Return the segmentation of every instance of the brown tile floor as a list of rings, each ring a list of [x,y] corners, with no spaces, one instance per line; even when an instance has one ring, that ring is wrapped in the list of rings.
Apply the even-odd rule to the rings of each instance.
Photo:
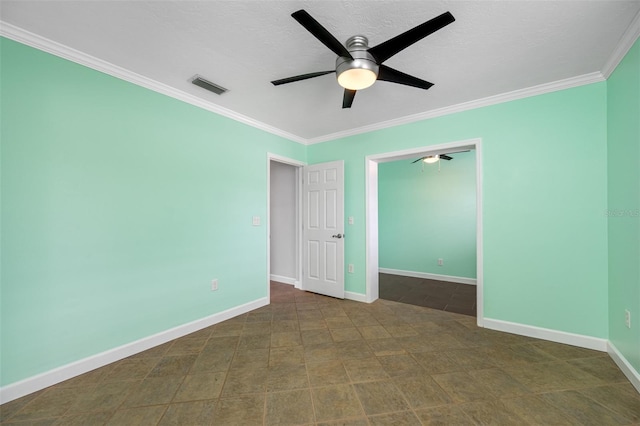
[[[609,425],[640,424],[640,396],[604,353],[477,328],[472,317],[384,300],[369,304],[334,299],[296,290],[290,286],[273,283],[270,305],[139,354],[4,405],[0,406],[2,424],[121,425],[410,425],[445,424],[462,425],[485,424],[510,425]]]
[[[379,297],[383,299],[457,313],[472,316],[477,316],[476,301],[476,285],[471,285],[395,275],[379,273]]]

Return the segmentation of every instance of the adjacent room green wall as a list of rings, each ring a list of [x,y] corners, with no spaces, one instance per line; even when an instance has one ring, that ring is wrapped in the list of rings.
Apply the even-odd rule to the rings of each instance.
[[[640,165],[640,41],[637,41],[607,81],[608,119],[608,201],[609,292],[609,339],[640,374]],[[625,326],[624,316],[625,309],[631,312],[631,330]]]
[[[310,163],[345,159],[345,216],[354,216],[355,225],[347,225],[345,245],[345,263],[354,263],[354,274],[346,274],[346,291],[365,293],[365,156],[475,138],[482,138],[484,265],[484,316],[489,318],[601,338],[607,338],[607,219],[602,212],[607,208],[606,117],[606,82],[601,82],[386,129],[310,146],[307,155]],[[429,96],[417,90],[414,96]]]
[[[378,167],[379,254],[379,267],[412,272],[471,278],[476,278],[476,182],[475,151],[452,154],[453,160],[441,160],[439,164],[413,163],[414,159],[382,163]],[[443,266],[438,266],[438,258],[443,258]]]
[[[179,325],[266,297],[266,227],[252,227],[252,216],[267,217],[266,152],[270,152],[305,161],[305,147],[182,102],[8,40],[0,40],[2,105],[1,132],[2,255],[1,288],[1,382],[3,386]],[[210,292],[210,281],[219,278],[219,291]]]

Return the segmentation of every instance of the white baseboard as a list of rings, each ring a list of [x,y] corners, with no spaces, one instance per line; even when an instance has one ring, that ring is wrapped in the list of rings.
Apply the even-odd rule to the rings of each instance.
[[[285,284],[294,285],[294,286],[299,282],[294,278],[288,277],[272,274],[270,276],[270,280]]]
[[[353,292],[345,291],[345,299],[361,302],[368,303],[367,299],[365,294],[357,293]]]
[[[640,373],[635,369],[615,346],[610,340],[607,344],[607,351],[609,355],[616,364],[631,383],[640,394]]]
[[[607,352],[607,340],[599,338],[549,329],[528,325],[487,318],[485,316],[483,324],[485,328],[546,340],[604,352]]]
[[[193,321],[158,333],[77,361],[5,386],[0,389],[0,403],[5,403],[61,382],[138,353],[210,326],[245,313],[269,304],[269,299],[262,298],[198,320]]]
[[[477,285],[477,280],[474,278],[461,277],[428,273],[411,271],[400,270],[385,268],[379,268],[379,272],[387,274],[405,276],[419,278],[442,281],[473,285]]]

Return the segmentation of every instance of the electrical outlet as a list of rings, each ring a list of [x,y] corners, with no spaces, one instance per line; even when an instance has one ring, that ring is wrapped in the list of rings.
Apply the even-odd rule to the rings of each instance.
[[[348,273],[354,273],[354,265],[352,264],[348,264]]]
[[[438,266],[443,266],[443,259],[441,258],[439,258],[437,262],[438,264]]]
[[[218,289],[218,279],[213,279],[211,282],[211,291],[217,291]]]
[[[629,310],[627,309],[625,309],[625,324],[627,328],[631,328],[631,314]]]

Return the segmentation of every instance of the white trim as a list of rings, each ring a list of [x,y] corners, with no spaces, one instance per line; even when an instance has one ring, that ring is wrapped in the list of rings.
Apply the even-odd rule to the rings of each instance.
[[[490,329],[535,338],[551,341],[594,350],[605,352],[607,351],[607,340],[599,338],[533,326],[488,318],[484,318],[484,327]]]
[[[266,209],[267,213],[267,245],[266,249],[267,275],[267,297],[270,301],[270,280],[291,284],[297,289],[301,289],[302,271],[302,225],[302,210],[301,206],[302,198],[302,187],[301,183],[302,175],[301,170],[307,163],[287,157],[267,152],[267,205]],[[270,273],[271,246],[270,242],[271,222],[270,214],[271,192],[271,181],[270,166],[271,160],[296,167],[296,194],[297,198],[296,207],[296,222],[295,226],[296,232],[296,244],[297,260],[296,270],[297,278],[291,278],[274,275]],[[277,279],[272,278],[277,276]]]
[[[484,239],[483,228],[483,169],[482,170],[483,158],[482,139],[477,139],[475,143],[476,173],[476,284],[477,288],[476,295],[477,323],[479,327],[484,327],[484,268],[483,243]]]
[[[352,300],[354,301],[366,303],[370,303],[371,302],[367,300],[367,296],[364,294],[347,291],[345,291],[345,293],[344,298],[348,300]]]
[[[296,193],[297,197],[296,210],[296,229],[297,235],[296,239],[297,265],[296,272],[298,279],[295,284],[295,289],[302,289],[302,282],[304,278],[303,273],[303,250],[302,246],[303,232],[303,216],[302,218],[303,210],[302,206],[303,194],[302,192],[303,188],[303,171],[306,164],[300,164],[296,170]]]
[[[366,270],[365,274],[366,298],[367,303],[371,303],[379,298],[379,273],[378,228],[378,162],[369,156],[365,158],[365,248]]]
[[[390,120],[326,135],[305,140],[307,145],[325,142],[347,137],[420,121],[470,110],[517,100],[549,93],[594,83],[605,81],[604,76],[599,72],[591,73],[530,87],[466,102],[450,106],[427,111]]]
[[[476,246],[477,270],[476,278],[477,318],[477,323],[481,328],[484,322],[483,297],[483,235],[482,228],[483,224],[482,215],[482,142],[480,138],[471,139],[424,147],[414,148],[398,151],[367,156],[365,160],[365,183],[366,257],[366,292],[367,302],[371,302],[377,299],[379,294],[378,274],[379,270],[378,247],[378,163],[393,161],[443,153],[455,149],[459,150],[470,149],[475,149],[476,167]]]
[[[442,281],[464,284],[472,285],[476,285],[476,279],[472,278],[444,275],[413,271],[400,270],[385,268],[379,268],[379,272],[387,274],[419,278]]]
[[[513,91],[463,103],[424,112],[344,131],[307,139],[280,129],[169,86],[105,61],[0,20],[0,35],[18,42],[115,77],[160,93],[270,133],[304,145],[319,143],[405,124],[515,100],[603,81],[606,77],[600,72],[595,72]],[[634,34],[633,28],[638,27],[637,18],[625,35],[625,40]],[[615,54],[605,67],[609,74],[612,70],[607,69],[618,62],[613,63]],[[616,52],[624,50],[619,46]]]
[[[227,310],[178,326],[106,351],[68,364],[5,386],[0,389],[0,402],[3,404],[29,394],[101,367],[194,332],[269,304],[269,299],[261,298]]]
[[[282,276],[278,275],[270,274],[270,279],[271,281],[275,281],[279,283],[291,285],[295,285],[293,286],[299,285],[298,280],[294,278]]]
[[[608,79],[618,65],[631,48],[635,42],[640,36],[640,13],[639,11],[625,32],[617,46],[603,67],[602,73],[605,79]]]
[[[631,383],[640,394],[640,374],[629,362],[615,346],[611,341],[607,341],[607,351],[609,355],[616,364]]]
[[[7,38],[54,55],[134,84],[168,96],[261,130],[305,145],[308,140],[213,103],[183,91],[131,71],[62,44],[25,30],[21,28],[0,20],[0,35]]]
[[[271,153],[267,153],[268,160],[271,160],[290,165],[300,167],[301,167],[308,165],[304,162],[287,157]]]
[[[417,156],[429,154],[430,155],[434,155],[444,153],[454,149],[475,149],[475,146],[480,143],[481,139],[476,138],[465,140],[445,143],[436,145],[413,148],[391,152],[370,155],[366,157],[367,160],[371,160],[377,163],[382,163],[401,160],[412,159]]]

